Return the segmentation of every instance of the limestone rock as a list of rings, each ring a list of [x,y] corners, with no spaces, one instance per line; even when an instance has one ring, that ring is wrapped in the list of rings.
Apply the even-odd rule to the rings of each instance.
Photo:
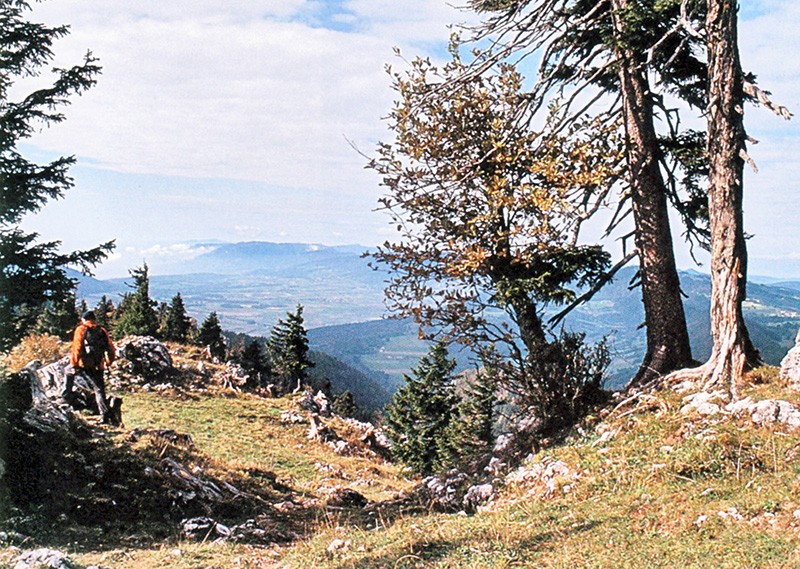
[[[422,483],[427,491],[431,504],[447,511],[456,511],[462,508],[465,491],[464,487],[470,478],[466,473],[456,470],[452,470],[443,475],[425,478]]]
[[[240,364],[230,361],[226,363],[225,370],[214,375],[214,379],[217,383],[221,384],[230,389],[241,389],[246,386],[250,379],[250,375]]]
[[[800,409],[788,402],[780,400],[765,400],[754,402],[748,398],[729,404],[725,409],[735,415],[748,414],[753,422],[760,425],[775,423],[780,423],[793,428],[800,427]]]
[[[386,459],[391,458],[392,444],[390,440],[384,432],[377,428],[371,423],[359,421],[352,418],[347,418],[342,421],[356,432],[360,443],[380,457]]]
[[[180,526],[182,535],[189,539],[199,539],[203,540],[207,539],[228,538],[232,535],[231,529],[224,525],[219,523],[208,517],[198,517],[196,518],[186,519],[182,520]]]
[[[555,496],[558,490],[566,491],[565,489],[580,478],[580,474],[575,471],[562,461],[546,456],[541,461],[531,465],[524,465],[506,477],[507,482],[513,484],[528,488],[530,493],[545,499],[549,499]]]
[[[693,412],[705,416],[711,416],[716,415],[722,412],[722,408],[721,404],[724,400],[725,396],[722,392],[704,392],[702,391],[688,395],[683,398],[684,405],[680,410],[682,414],[688,414]]]
[[[315,414],[325,417],[330,417],[331,411],[330,402],[323,392],[319,392],[315,395],[310,391],[305,391],[302,397],[298,402],[300,408]]]
[[[486,483],[485,484],[473,485],[467,491],[463,499],[463,503],[466,509],[472,510],[481,504],[485,503],[493,496],[494,490],[492,484]]]
[[[169,351],[165,345],[154,338],[146,336],[127,336],[117,344],[117,356],[125,359],[131,373],[139,378],[139,383],[154,382],[162,382],[168,378],[170,373],[173,369],[173,362]],[[121,361],[119,365],[124,365]]]
[[[799,331],[795,342],[795,346],[791,348],[781,362],[780,369],[780,378],[787,381],[795,388],[800,389],[800,331]]]
[[[61,552],[44,548],[28,551],[15,558],[13,562],[13,569],[39,569],[43,567],[50,569],[81,569],[81,566],[72,561],[70,558]]]
[[[312,440],[316,440],[320,442],[326,443],[339,441],[340,439],[336,433],[327,425],[322,421],[318,415],[312,414],[310,418],[310,426],[308,434],[308,438]]]

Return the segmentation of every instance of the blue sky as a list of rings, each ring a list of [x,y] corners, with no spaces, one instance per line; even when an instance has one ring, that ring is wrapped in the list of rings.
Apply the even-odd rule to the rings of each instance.
[[[373,211],[382,192],[375,175],[364,169],[365,160],[350,144],[369,154],[378,140],[387,138],[385,117],[393,100],[384,64],[400,64],[393,55],[395,45],[406,55],[442,55],[452,24],[473,16],[442,0],[279,0],[187,1],[49,0],[36,5],[36,17],[51,24],[70,23],[73,33],[56,45],[57,66],[71,65],[90,48],[105,68],[97,86],[67,108],[67,121],[35,136],[23,148],[29,157],[43,159],[74,153],[79,163],[72,171],[77,185],[64,199],[25,219],[25,228],[64,242],[65,249],[85,248],[113,238],[119,245],[114,257],[98,270],[98,276],[127,276],[127,270],[145,260],[157,271],[163,262],[196,254],[195,242],[207,240],[235,241],[254,240],[374,245],[394,235],[386,217]],[[747,174],[745,216],[750,239],[751,273],[800,278],[800,233],[793,229],[800,216],[798,170],[800,143],[797,120],[786,123],[761,109],[747,108],[748,133],[762,142],[750,150],[761,172]],[[758,73],[761,85],[796,112],[800,112],[800,42],[795,30],[800,21],[800,6],[792,0],[744,1],[740,27],[743,64]],[[681,265],[691,267],[690,258],[679,244]]]

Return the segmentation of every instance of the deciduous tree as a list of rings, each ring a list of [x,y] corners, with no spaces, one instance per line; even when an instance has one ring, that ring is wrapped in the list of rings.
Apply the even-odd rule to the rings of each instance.
[[[681,187],[679,173],[691,166],[685,159],[687,144],[696,150],[699,138],[691,132],[680,132],[675,112],[665,103],[665,94],[676,95],[698,109],[705,105],[705,67],[696,55],[698,40],[692,25],[702,18],[703,3],[690,0],[606,0],[599,2],[584,0],[474,0],[473,7],[492,14],[477,31],[477,38],[492,39],[495,50],[483,53],[471,67],[471,73],[484,73],[506,57],[522,59],[535,52],[541,59],[538,79],[528,99],[534,107],[544,105],[554,93],[569,91],[564,103],[568,123],[592,108],[599,119],[614,120],[621,117],[625,128],[627,182],[619,198],[618,210],[608,229],[613,230],[628,214],[632,216],[647,331],[647,350],[634,384],[646,382],[692,361],[668,214],[668,199],[686,222],[687,236],[707,246],[707,227],[704,220],[706,199],[695,182],[697,170],[693,168],[684,179],[692,182]],[[668,132],[658,133],[656,121],[669,126]]]
[[[512,65],[502,65],[496,74],[477,75],[456,84],[452,81],[466,72],[455,48],[452,61],[440,69],[424,58],[413,61],[406,74],[394,73],[394,88],[400,97],[389,117],[394,141],[381,144],[369,166],[381,174],[388,194],[380,201],[400,233],[400,240],[381,245],[373,256],[390,271],[387,293],[388,308],[400,316],[414,316],[423,331],[474,346],[500,342],[520,362],[548,342],[541,314],[545,305],[575,300],[577,287],[592,285],[604,276],[610,256],[598,246],[578,243],[580,225],[599,206],[618,173],[619,150],[613,129],[604,130],[577,124],[565,135],[552,137],[527,127],[532,118],[521,105],[522,78]],[[446,84],[457,85],[446,91],[438,88]]]

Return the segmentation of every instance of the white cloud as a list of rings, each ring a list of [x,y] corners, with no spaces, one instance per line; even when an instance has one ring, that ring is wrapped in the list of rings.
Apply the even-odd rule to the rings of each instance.
[[[104,68],[97,86],[73,103],[66,122],[42,133],[32,142],[48,150],[73,153],[101,167],[123,172],[252,180],[288,187],[357,192],[375,182],[363,172],[364,159],[349,146],[348,139],[369,151],[386,130],[380,119],[387,113],[392,99],[388,76],[382,70],[396,44],[416,53],[413,44],[447,41],[446,24],[459,17],[445,2],[426,0],[408,2],[346,1],[340,14],[325,14],[335,21],[344,18],[356,22],[357,34],[305,25],[299,17],[324,12],[322,4],[313,2],[158,2],[154,1],[85,3],[71,0],[42,3],[40,13],[55,22],[72,22],[72,34],[55,49],[65,64],[75,61],[90,46]]]
[[[138,246],[153,234],[162,242],[206,237],[283,239],[323,243],[330,240],[372,243],[393,232],[379,214],[370,213],[380,192],[375,174],[364,170],[364,159],[349,146],[347,138],[367,153],[389,134],[380,118],[388,113],[393,97],[383,65],[396,62],[391,48],[400,47],[406,57],[440,53],[449,35],[448,25],[471,17],[443,0],[236,0],[229,1],[97,0],[51,0],[35,4],[35,13],[51,24],[70,23],[72,34],[54,46],[58,66],[72,65],[91,47],[104,69],[97,85],[67,108],[67,121],[39,134],[32,142],[45,150],[78,156],[79,163],[123,173],[222,181],[211,188],[195,189],[189,181],[178,188],[159,188],[159,181],[146,182],[140,194],[135,186],[147,176],[132,176],[114,192],[116,207],[139,217],[125,225],[123,215],[106,212],[105,227],[122,247],[134,237]],[[796,120],[788,123],[761,109],[748,108],[746,118],[749,133],[762,141],[750,151],[762,172],[747,175],[746,223],[756,237],[748,244],[753,255],[800,252],[800,238],[790,233],[800,213],[796,179],[800,149]],[[759,75],[759,84],[800,116],[800,35],[793,29],[800,20],[800,4],[793,0],[760,0],[759,16],[739,23],[743,66]],[[70,220],[69,203],[91,208],[97,198],[74,191],[59,210],[61,218]],[[40,214],[42,235],[63,226]],[[244,184],[224,184],[225,179],[258,181],[258,190],[243,190]],[[343,219],[350,224],[340,238]],[[83,227],[80,238],[91,239]],[[101,192],[102,179],[93,185]],[[104,233],[95,242],[108,239]]]
[[[164,245],[159,244],[140,250],[138,253],[146,258],[154,258],[174,260],[190,260],[214,250],[214,247],[203,246],[199,246],[183,243]]]

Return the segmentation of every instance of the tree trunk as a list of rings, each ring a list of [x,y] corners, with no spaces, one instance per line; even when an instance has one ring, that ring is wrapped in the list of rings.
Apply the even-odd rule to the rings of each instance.
[[[536,355],[548,342],[536,304],[523,294],[521,294],[509,300],[515,319],[519,328],[521,338],[529,354]]]
[[[707,367],[707,387],[727,385],[733,396],[747,366],[760,364],[760,356],[751,343],[743,317],[742,304],[746,297],[747,254],[743,226],[743,177],[745,138],[743,122],[743,81],[738,52],[736,3],[732,0],[709,0],[706,23],[709,70],[708,137],[709,177],[709,208],[711,235],[711,321],[713,348]]]
[[[666,188],[658,161],[658,143],[653,120],[653,111],[648,81],[634,52],[625,46],[623,40],[617,49],[626,139],[626,155],[635,229],[635,242],[639,252],[642,293],[645,315],[647,350],[642,365],[630,385],[640,385],[676,369],[689,365],[692,361],[691,350],[675,260],[669,220]],[[628,0],[613,0],[614,26],[618,36],[624,36],[624,30],[619,11],[627,7]]]

